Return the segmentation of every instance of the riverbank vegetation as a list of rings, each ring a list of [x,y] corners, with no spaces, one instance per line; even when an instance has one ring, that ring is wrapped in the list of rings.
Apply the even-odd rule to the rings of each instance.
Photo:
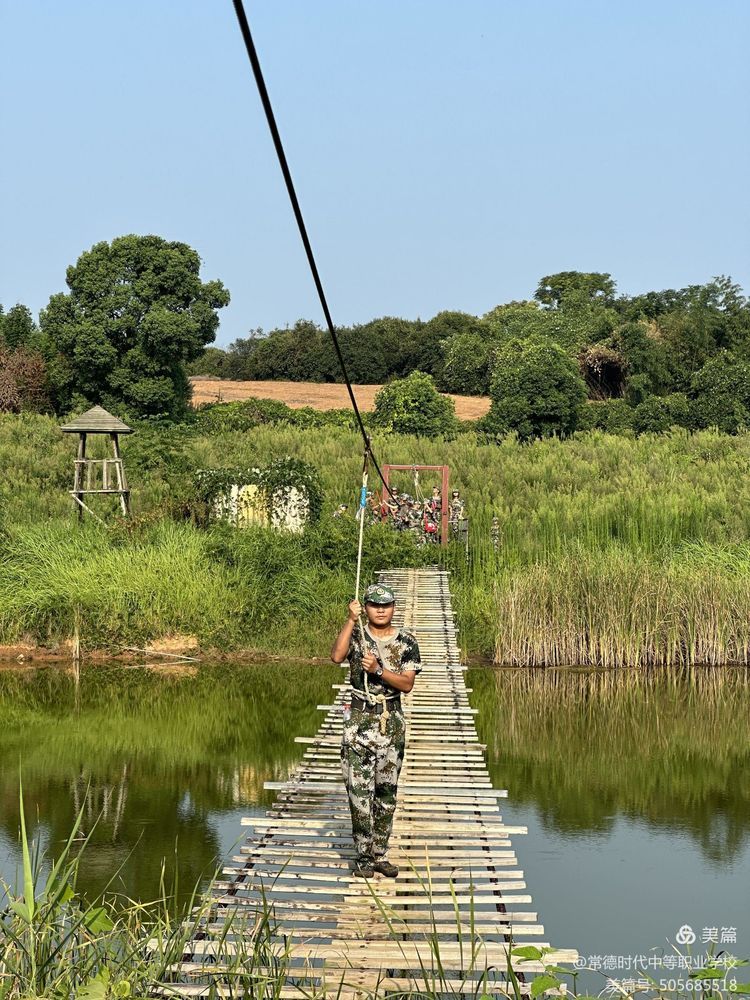
[[[0,644],[29,639],[46,645],[69,638],[77,625],[84,648],[135,645],[172,633],[196,634],[203,648],[248,649],[302,656],[325,656],[351,593],[356,547],[356,524],[351,516],[333,519],[330,513],[342,502],[354,510],[361,471],[360,439],[340,416],[320,414],[305,427],[259,408],[260,417],[235,430],[219,406],[196,421],[162,427],[143,422],[122,447],[133,490],[134,519],[126,524],[110,514],[107,527],[88,521],[76,527],[69,499],[73,452],[52,417],[30,414],[0,416],[0,466],[13,471],[0,486],[3,560],[0,564]],[[750,660],[750,487],[746,473],[750,459],[750,435],[676,429],[667,434],[615,437],[599,431],[522,443],[512,434],[496,440],[465,430],[448,440],[374,432],[380,461],[450,465],[452,484],[466,500],[470,524],[468,549],[455,543],[445,552],[381,525],[367,528],[365,579],[390,566],[445,561],[450,570],[465,653],[511,663],[659,664]],[[203,522],[195,516],[196,476],[201,469],[263,465],[287,455],[315,466],[324,494],[321,519],[301,536]],[[414,491],[413,476],[404,472],[395,487]],[[497,547],[492,538],[492,517],[497,517]]]

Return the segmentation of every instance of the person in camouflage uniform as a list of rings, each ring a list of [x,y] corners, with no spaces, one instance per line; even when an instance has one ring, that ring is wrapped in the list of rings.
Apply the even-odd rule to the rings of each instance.
[[[404,757],[406,728],[400,695],[410,691],[421,668],[419,647],[413,633],[390,626],[396,597],[390,588],[377,584],[367,588],[364,597],[367,622],[363,630],[360,625],[362,607],[356,599],[349,604],[349,616],[332,649],[331,658],[336,664],[348,660],[350,665],[351,705],[345,697],[341,755],[342,771],[347,790],[352,822],[352,834],[356,852],[354,876],[368,878],[379,872],[388,877],[396,877],[400,870],[386,858],[395,810],[398,780]]]

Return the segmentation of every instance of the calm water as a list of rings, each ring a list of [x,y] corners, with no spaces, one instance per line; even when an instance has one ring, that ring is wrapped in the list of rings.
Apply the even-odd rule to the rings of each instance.
[[[705,951],[702,939],[714,937],[726,951],[750,957],[750,675],[744,670],[699,671],[674,676],[582,671],[471,671],[467,676],[494,783],[510,792],[501,809],[508,823],[528,825],[529,835],[514,837],[514,845],[547,940],[608,963],[670,951],[678,928],[689,924],[696,936],[693,953]],[[18,862],[18,772],[22,771],[28,824],[53,854],[68,834],[78,808],[85,804],[87,832],[101,813],[80,877],[79,887],[93,897],[118,873],[112,887],[144,901],[157,894],[163,859],[171,883],[176,852],[179,856],[179,886],[187,893],[243,835],[240,817],[263,811],[273,799],[262,783],[287,778],[304,749],[293,737],[314,734],[323,716],[314,706],[331,701],[330,685],[344,679],[341,667],[274,665],[202,665],[183,674],[97,666],[84,670],[77,690],[71,676],[54,667],[30,671],[0,670],[0,875],[13,882]]]

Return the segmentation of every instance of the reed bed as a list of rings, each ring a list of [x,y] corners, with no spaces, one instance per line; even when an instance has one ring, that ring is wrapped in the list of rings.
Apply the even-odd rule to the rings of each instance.
[[[497,663],[536,665],[580,664],[608,667],[748,663],[750,644],[750,570],[745,563],[740,571],[730,571],[710,561],[706,564],[675,555],[659,563],[619,547],[594,554],[584,551],[567,553],[553,563],[539,564],[503,574],[493,582],[491,610],[495,631],[494,658]]]

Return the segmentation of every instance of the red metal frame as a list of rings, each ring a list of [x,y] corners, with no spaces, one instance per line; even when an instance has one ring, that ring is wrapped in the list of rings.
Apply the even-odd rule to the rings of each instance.
[[[382,466],[383,475],[386,485],[390,488],[390,471],[420,472],[424,471],[441,472],[441,521],[440,544],[446,547],[448,543],[449,467],[445,465],[398,465],[386,464]]]

